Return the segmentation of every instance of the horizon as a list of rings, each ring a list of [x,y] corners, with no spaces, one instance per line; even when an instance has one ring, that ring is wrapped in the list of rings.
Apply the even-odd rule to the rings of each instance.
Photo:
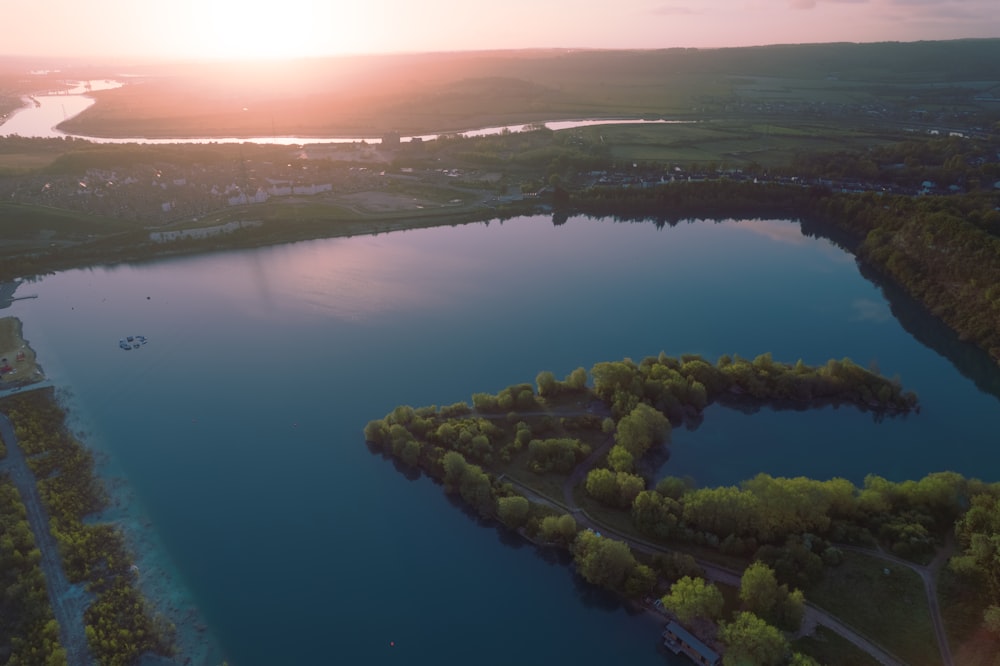
[[[513,0],[503,6],[482,2],[453,7],[440,0],[429,0],[418,7],[400,0],[380,0],[361,6],[312,0],[285,0],[279,13],[270,3],[240,0],[182,1],[163,9],[119,0],[93,0],[85,5],[64,0],[11,0],[0,11],[5,24],[21,27],[5,37],[0,58],[166,61],[280,61],[345,56],[494,51],[715,49],[780,45],[938,41],[1000,38],[1000,14],[991,0],[719,0],[711,6],[677,0],[622,0],[611,13],[602,7],[552,0],[540,6],[528,0]]]

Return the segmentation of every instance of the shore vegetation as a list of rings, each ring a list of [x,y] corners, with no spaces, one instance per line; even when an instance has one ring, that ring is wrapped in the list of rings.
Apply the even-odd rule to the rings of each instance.
[[[718,403],[738,409],[805,409],[834,404],[870,410],[877,419],[916,412],[917,396],[845,359],[818,366],[779,363],[765,353],[752,360],[725,356],[713,364],[696,355],[660,356],[598,363],[588,372],[581,368],[559,381],[549,372],[539,372],[535,384],[515,384],[495,394],[475,393],[470,405],[415,408],[401,405],[383,419],[370,421],[363,432],[372,449],[431,476],[483,518],[494,520],[540,545],[568,548],[578,574],[589,582],[636,601],[663,596],[662,604],[690,625],[723,621],[707,634],[722,644],[744,644],[747,633],[771,637],[772,627],[797,631],[807,595],[846,561],[839,544],[885,548],[907,559],[931,557],[963,510],[962,496],[994,490],[952,474],[936,474],[914,482],[894,483],[872,476],[860,488],[844,479],[775,478],[762,474],[735,487],[697,488],[685,480],[668,477],[652,483],[650,475],[665,454],[674,425],[696,425],[708,404]],[[706,552],[743,570],[738,613],[725,621],[720,597],[699,576]],[[892,637],[897,616],[878,638],[896,649],[904,644]],[[802,659],[783,638],[778,648],[784,659]],[[853,616],[832,600],[828,605],[850,621]]]
[[[143,654],[172,655],[174,628],[156,612],[138,590],[131,560],[122,535],[116,526],[92,520],[106,505],[107,495],[94,470],[93,454],[68,431],[65,414],[56,399],[52,388],[29,391],[3,398],[0,407],[13,422],[19,445],[34,476],[51,532],[57,541],[63,569],[71,584],[81,584],[92,598],[84,613],[85,632],[89,649],[97,663],[113,665],[135,664]],[[53,643],[53,631],[44,612],[34,607],[48,601],[32,585],[33,576],[23,579],[25,620],[36,617],[32,630],[20,636],[28,645],[14,644],[24,654],[50,654],[53,662],[30,661],[9,663],[57,663],[61,652]],[[38,550],[31,551],[24,542],[19,549],[22,566],[38,561]],[[13,505],[3,510],[19,515],[20,511]],[[23,588],[16,586],[10,589],[13,593]],[[9,535],[22,534],[19,529]],[[3,498],[12,499],[8,492]]]

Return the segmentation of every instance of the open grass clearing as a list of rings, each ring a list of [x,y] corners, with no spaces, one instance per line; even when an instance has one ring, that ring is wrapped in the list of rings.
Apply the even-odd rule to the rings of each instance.
[[[576,131],[589,141],[606,146],[615,160],[672,163],[680,166],[714,164],[740,169],[755,163],[764,166],[787,166],[797,154],[863,150],[875,145],[896,141],[901,137],[837,126],[783,120],[773,123],[758,120],[753,122],[716,121],[681,125],[614,125],[584,128]]]
[[[935,640],[922,580],[914,571],[908,568],[860,553],[846,552],[840,566],[825,569],[823,579],[805,591],[807,599],[834,615],[912,666],[937,666],[939,662],[939,651]]]
[[[0,176],[8,176],[23,175],[46,167],[52,164],[58,156],[51,154],[40,152],[21,152],[17,153],[0,153]]]
[[[820,625],[812,635],[803,637],[792,642],[792,649],[812,657],[821,664],[834,665],[869,666],[878,666],[879,662],[838,634]]]
[[[34,205],[8,204],[0,203],[0,239],[34,239],[44,232],[54,239],[63,238],[84,239],[90,235],[100,235],[132,230],[137,227],[134,223],[63,209]]]

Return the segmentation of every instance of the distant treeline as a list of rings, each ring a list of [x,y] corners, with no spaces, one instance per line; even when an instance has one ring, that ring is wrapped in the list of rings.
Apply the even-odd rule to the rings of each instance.
[[[995,361],[1000,362],[1000,217],[995,196],[990,193],[913,197],[876,194],[838,194],[819,187],[768,185],[722,180],[678,183],[646,188],[593,188],[572,194],[569,209],[597,216],[609,215],[619,220],[651,220],[661,225],[699,217],[759,218],[781,216],[802,220],[804,232],[829,237],[854,252],[867,266],[901,286],[916,301],[958,333],[959,337],[987,351]]]
[[[872,183],[895,184],[916,188],[929,181],[940,187],[960,183],[963,190],[989,190],[1000,178],[1000,161],[996,160],[1000,142],[996,136],[992,141],[971,141],[958,136],[934,139],[915,139],[877,146],[865,151],[848,151],[832,153],[799,153],[789,166],[778,171],[805,178],[821,178]],[[992,131],[1000,136],[1000,123]]]

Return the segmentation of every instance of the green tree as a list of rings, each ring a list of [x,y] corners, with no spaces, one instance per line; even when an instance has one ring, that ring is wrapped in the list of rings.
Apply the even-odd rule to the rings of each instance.
[[[634,459],[633,454],[628,451],[624,446],[619,445],[615,445],[610,450],[607,458],[609,467],[616,472],[632,472],[634,469]]]
[[[578,527],[576,522],[573,516],[569,514],[563,514],[559,516],[547,516],[543,518],[539,526],[539,536],[544,542],[556,543],[566,545],[572,542],[577,535]]]
[[[668,594],[662,597],[663,606],[672,612],[685,624],[697,618],[716,620],[721,617],[724,604],[724,600],[721,593],[716,586],[699,577],[683,576],[672,585]]]
[[[760,617],[771,618],[782,596],[788,596],[780,593],[778,583],[773,570],[764,563],[759,561],[751,564],[744,572],[741,578],[739,595],[745,609]]]
[[[647,452],[650,447],[663,443],[670,434],[670,423],[662,413],[645,403],[640,403],[619,421],[615,437],[616,445],[624,448],[636,459],[640,458]]]
[[[605,468],[594,468],[588,473],[585,483],[585,489],[590,496],[602,503],[609,505],[613,505],[617,503],[618,493],[617,481],[614,472]]]
[[[545,399],[557,395],[558,391],[558,382],[552,372],[548,371],[542,371],[536,377],[536,382],[538,394]]]
[[[650,592],[656,585],[657,577],[655,571],[650,567],[644,564],[637,564],[627,576],[624,585],[624,591],[626,595],[631,598],[639,598],[644,596]]]
[[[583,578],[592,583],[616,591],[623,591],[626,580],[638,564],[626,543],[603,537],[588,529],[579,533],[573,545],[574,560],[577,570]]]
[[[718,636],[728,646],[723,657],[723,666],[778,666],[785,663],[789,656],[789,644],[780,631],[752,613],[743,611],[737,614],[734,620],[729,623],[722,622]]]
[[[444,472],[444,481],[445,485],[457,488],[465,474],[468,467],[468,464],[465,459],[460,453],[453,451],[448,451],[442,458],[442,465]]]
[[[579,367],[574,370],[566,377],[565,382],[568,389],[575,391],[581,391],[586,387],[587,377],[587,372],[583,367]]]
[[[521,496],[512,496],[497,499],[497,517],[507,526],[515,529],[524,526],[530,512],[530,502],[525,498]]]

